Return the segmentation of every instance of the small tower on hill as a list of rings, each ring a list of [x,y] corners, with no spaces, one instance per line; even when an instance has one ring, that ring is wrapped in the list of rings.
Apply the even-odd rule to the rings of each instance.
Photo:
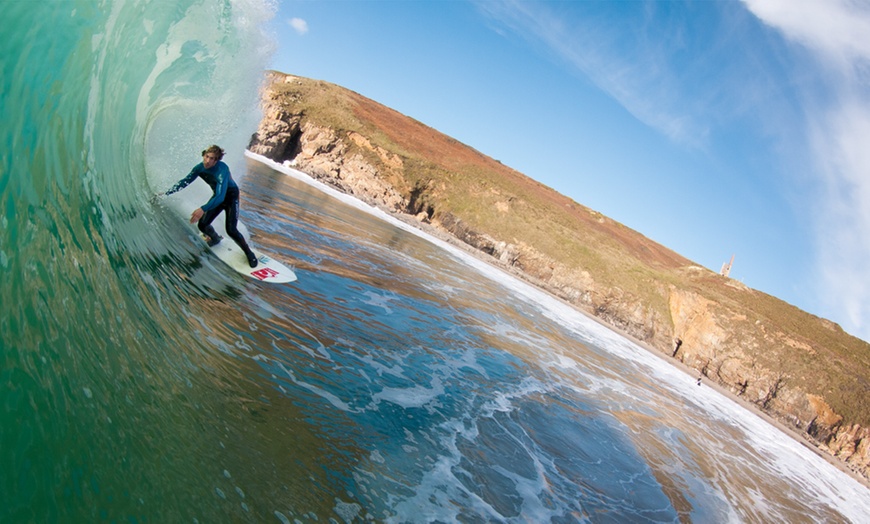
[[[730,260],[730,261],[723,264],[721,270],[720,269],[720,274],[725,277],[729,277],[730,272],[734,261],[734,256],[733,254]]]

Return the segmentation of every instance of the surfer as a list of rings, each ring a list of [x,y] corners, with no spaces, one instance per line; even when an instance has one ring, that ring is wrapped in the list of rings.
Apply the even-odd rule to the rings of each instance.
[[[239,204],[239,188],[232,178],[229,168],[222,160],[225,151],[217,145],[212,145],[202,152],[203,161],[192,168],[189,174],[168,190],[165,194],[170,195],[185,188],[198,178],[202,178],[212,189],[214,193],[211,199],[203,205],[192,212],[190,222],[197,222],[198,227],[205,237],[209,246],[216,246],[222,239],[211,224],[222,210],[225,214],[226,224],[225,228],[227,233],[245,253],[250,267],[255,268],[258,263],[257,257],[249,247],[244,237],[237,229]]]

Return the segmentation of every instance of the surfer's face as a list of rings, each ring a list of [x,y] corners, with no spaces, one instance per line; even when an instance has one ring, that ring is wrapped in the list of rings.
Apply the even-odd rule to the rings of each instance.
[[[214,166],[217,162],[216,156],[212,153],[206,153],[203,157],[203,166],[208,169]]]

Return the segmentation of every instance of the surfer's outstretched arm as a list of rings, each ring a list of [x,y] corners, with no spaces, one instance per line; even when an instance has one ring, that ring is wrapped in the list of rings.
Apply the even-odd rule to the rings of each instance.
[[[189,174],[179,181],[168,190],[161,195],[170,195],[174,193],[183,189],[192,183],[198,177],[199,167],[202,165],[200,164],[193,168]]]

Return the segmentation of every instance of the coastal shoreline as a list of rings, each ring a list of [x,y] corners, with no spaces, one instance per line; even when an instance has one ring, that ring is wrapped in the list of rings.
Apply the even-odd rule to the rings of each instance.
[[[587,318],[627,339],[673,367],[683,372],[690,381],[694,382],[700,379],[702,385],[710,388],[754,414],[859,483],[870,490],[870,480],[853,470],[843,461],[824,451],[798,431],[792,428],[760,409],[756,405],[737,395],[725,386],[699,375],[698,371],[683,363],[666,355],[649,344],[642,341],[623,330],[604,321],[583,308],[569,302],[538,283],[535,279],[515,268],[504,265],[491,256],[462,241],[449,232],[419,220],[414,216],[396,211],[378,203],[367,202],[351,194],[337,186],[318,179],[292,166],[280,164],[264,156],[247,151],[246,156],[269,167],[277,166],[294,170],[316,183],[314,187],[320,184],[350,198],[355,199],[406,225],[456,248],[493,268],[522,281],[583,315]]]
[[[743,407],[783,433],[830,464],[857,481],[866,488],[870,490],[870,480],[851,469],[847,464],[821,449],[800,432],[783,423],[726,387],[701,375],[694,369],[678,360],[671,358],[647,343],[636,338],[629,333],[606,322],[580,307],[571,303],[537,283],[535,279],[514,268],[507,267],[489,255],[463,242],[450,233],[420,221],[411,215],[394,211],[380,205],[369,204],[396,219],[425,233],[462,250],[482,262],[513,277],[517,278],[554,299],[580,313],[589,319],[629,340],[641,348],[682,372],[693,382],[701,379],[701,385],[709,387],[729,400]]]

